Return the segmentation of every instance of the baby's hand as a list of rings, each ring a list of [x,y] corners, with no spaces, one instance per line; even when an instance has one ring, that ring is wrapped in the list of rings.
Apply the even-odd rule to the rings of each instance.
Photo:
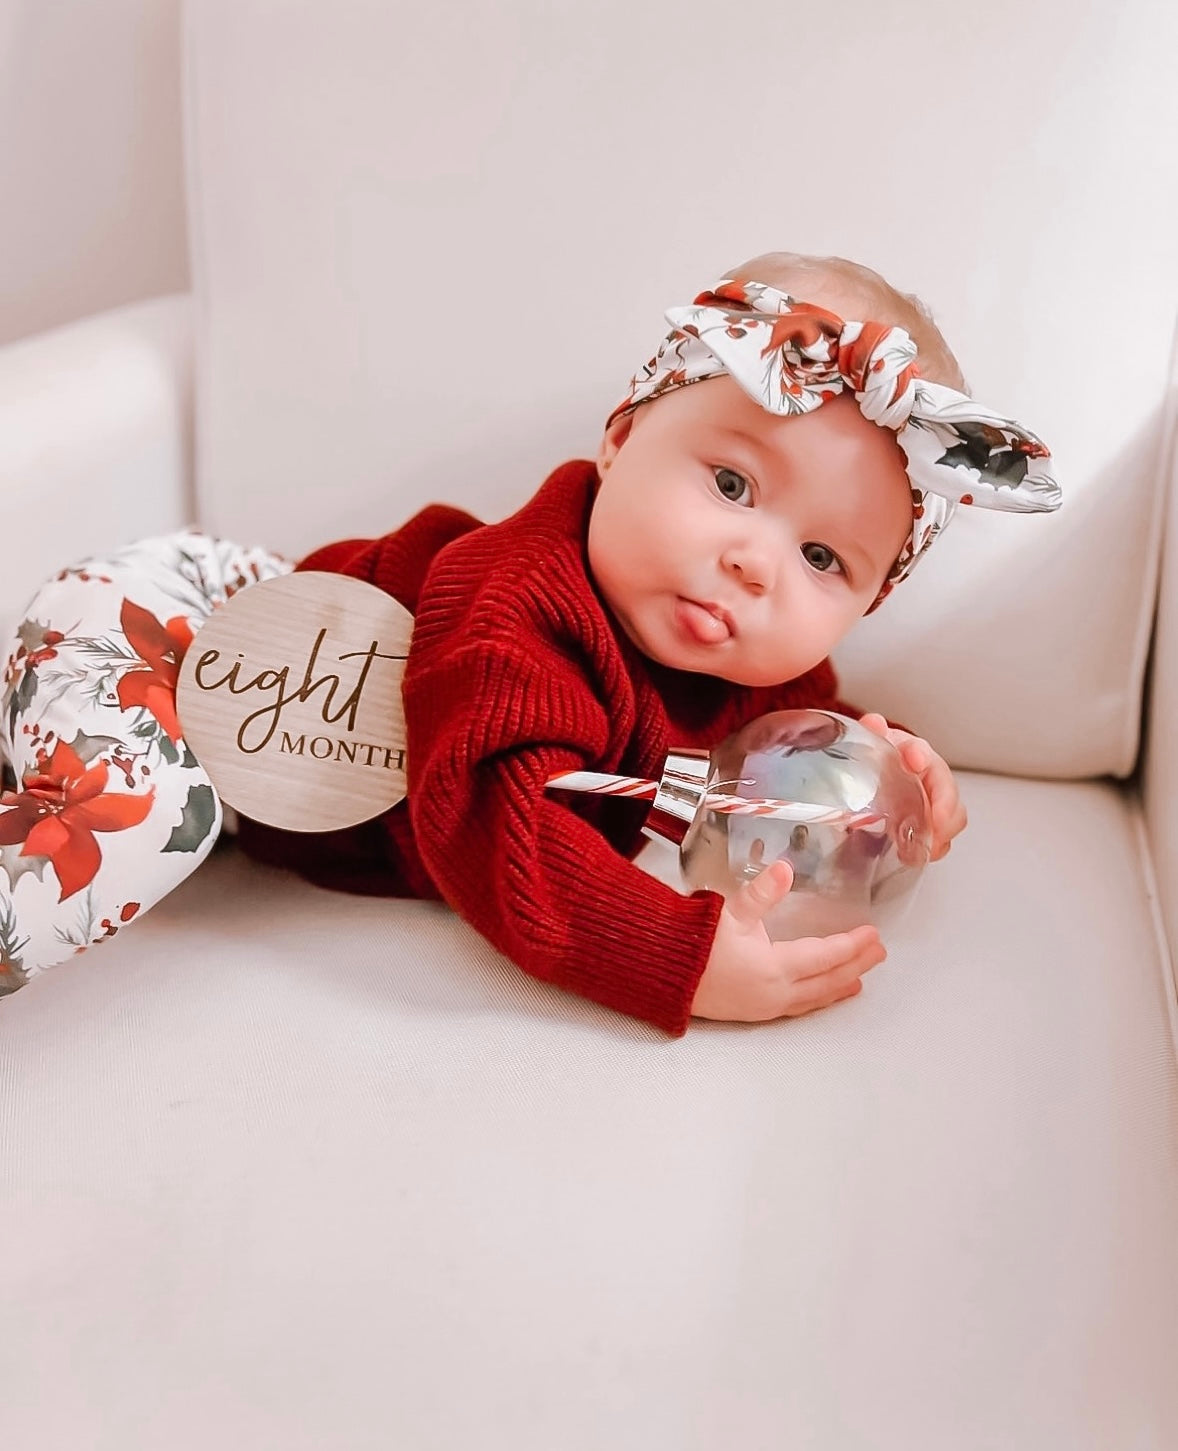
[[[889,727],[883,715],[874,713],[862,716],[860,723],[868,729],[891,742],[899,751],[906,765],[920,778],[930,802],[932,831],[931,860],[938,861],[948,853],[953,838],[963,830],[967,823],[966,810],[960,799],[957,785],[948,764],[931,747],[928,742],[905,731]]]
[[[798,1016],[858,994],[862,975],[887,957],[875,926],[864,926],[834,936],[775,943],[770,940],[761,919],[788,894],[794,876],[788,862],[774,861],[727,901],[720,915],[710,956],[692,1003],[693,1016],[729,1021],[760,1022],[784,1016]]]

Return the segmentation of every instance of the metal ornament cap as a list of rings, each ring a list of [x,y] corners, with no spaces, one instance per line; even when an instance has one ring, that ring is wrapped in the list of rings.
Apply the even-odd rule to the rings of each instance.
[[[669,752],[653,803],[642,829],[645,835],[655,840],[666,840],[679,847],[696,817],[701,802],[706,792],[712,753],[696,748],[677,748]]]

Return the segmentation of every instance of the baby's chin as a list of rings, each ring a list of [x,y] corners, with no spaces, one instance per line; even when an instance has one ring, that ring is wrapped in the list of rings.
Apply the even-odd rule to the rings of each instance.
[[[779,686],[806,673],[817,661],[810,664],[783,664],[776,669],[761,662],[738,658],[718,647],[714,653],[692,651],[688,652],[647,648],[639,641],[635,641],[642,653],[660,665],[683,673],[696,674],[746,688],[766,688]]]
[[[728,669],[712,672],[720,678],[732,684],[749,688],[769,688],[779,686],[806,673],[808,666],[797,670],[787,666],[784,672],[749,669]]]

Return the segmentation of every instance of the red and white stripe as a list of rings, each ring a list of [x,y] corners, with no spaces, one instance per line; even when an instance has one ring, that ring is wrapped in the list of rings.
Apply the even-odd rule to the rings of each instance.
[[[548,778],[546,788],[609,796],[618,796],[653,800],[658,790],[658,782],[634,777],[584,771],[567,771]]]
[[[883,814],[869,810],[850,811],[842,808],[833,808],[802,802],[768,798],[743,798],[710,792],[705,798],[705,805],[711,810],[720,814],[787,819],[806,825],[838,824],[848,829],[866,827],[884,821]]]
[[[874,825],[884,820],[880,813],[867,810],[851,811],[808,803],[771,798],[747,798],[712,792],[705,796],[704,803],[708,809],[719,814],[785,819],[806,825],[839,824],[849,829]],[[658,783],[641,778],[584,771],[569,771],[550,777],[546,783],[547,788],[635,799],[654,800],[658,791]]]

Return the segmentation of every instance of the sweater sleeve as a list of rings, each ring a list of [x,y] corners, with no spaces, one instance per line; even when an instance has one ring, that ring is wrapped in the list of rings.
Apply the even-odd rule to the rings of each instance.
[[[530,650],[504,640],[482,641],[445,654],[406,681],[405,702],[408,735],[416,744],[410,760],[409,800],[415,837],[424,864],[445,900],[499,950],[529,974],[680,1036],[687,1029],[693,998],[709,954],[723,900],[713,892],[684,897],[632,864],[562,800],[545,792],[544,783],[553,772],[591,763],[603,709],[559,655],[532,641]]]

